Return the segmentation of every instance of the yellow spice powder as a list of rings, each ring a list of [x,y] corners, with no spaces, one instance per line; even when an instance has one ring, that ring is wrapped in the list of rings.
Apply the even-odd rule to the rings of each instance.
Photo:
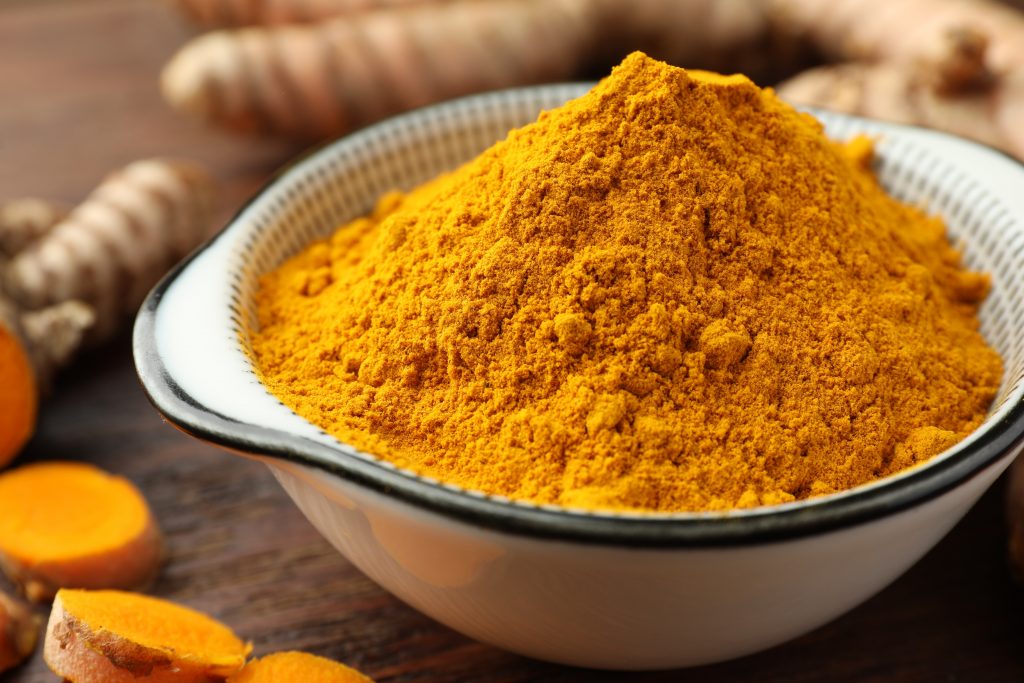
[[[372,215],[344,226],[264,277],[258,297],[259,329],[252,340],[256,361],[267,387],[296,412],[345,441],[397,464],[462,486],[518,499],[576,507],[671,511],[720,510],[778,503],[844,490],[920,463],[958,441],[981,422],[1001,380],[1001,360],[977,333],[976,308],[989,289],[986,276],[964,271],[940,221],[887,196],[869,170],[871,142],[832,143],[818,123],[742,77],[687,72],[634,53],[588,94],[540,116],[459,169],[411,191],[382,198]]]

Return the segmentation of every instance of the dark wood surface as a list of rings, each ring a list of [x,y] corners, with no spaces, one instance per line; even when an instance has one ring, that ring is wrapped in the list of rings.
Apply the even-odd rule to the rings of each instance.
[[[571,669],[528,660],[473,642],[415,612],[370,582],[320,538],[261,465],[238,458],[185,436],[163,422],[147,402],[134,374],[127,335],[88,355],[61,379],[22,462],[51,458],[88,460],[133,479],[148,496],[169,539],[170,559],[153,593],[208,611],[254,642],[257,654],[283,649],[303,649],[347,662],[382,681],[1024,681],[1024,595],[1009,580],[1004,561],[1001,486],[997,486],[939,546],[898,582],[852,613],[803,638],[760,655],[704,669],[639,675],[611,674]],[[156,85],[160,66],[190,32],[166,6],[152,0],[0,0],[0,200],[30,194],[74,203],[110,169],[148,155],[179,155],[206,160],[223,181],[222,220],[271,172],[296,151],[280,144],[239,139],[200,129],[163,106]],[[12,683],[53,682],[38,653],[26,666],[0,677]]]

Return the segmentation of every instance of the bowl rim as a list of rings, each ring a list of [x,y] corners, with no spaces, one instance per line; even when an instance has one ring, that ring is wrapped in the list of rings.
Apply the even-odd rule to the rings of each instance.
[[[977,476],[1024,443],[1024,399],[1011,406],[1003,417],[952,457],[906,472],[896,478],[878,480],[879,484],[836,497],[827,496],[802,506],[766,506],[756,515],[713,514],[684,518],[627,513],[577,511],[550,505],[541,506],[462,489],[356,457],[299,435],[236,420],[208,407],[187,392],[171,376],[158,351],[155,330],[157,313],[168,289],[198,257],[217,243],[243,218],[248,207],[270,192],[293,170],[315,157],[333,152],[353,136],[370,134],[427,110],[457,106],[495,95],[579,86],[584,83],[565,83],[512,89],[468,96],[407,112],[314,147],[283,165],[237,210],[221,229],[168,272],[147,296],[136,318],[132,341],[136,369],[148,400],[173,426],[190,435],[236,453],[272,462],[276,459],[310,467],[388,497],[451,519],[494,531],[566,542],[642,548],[705,548],[742,546],[797,539],[860,525],[931,501]],[[1024,171],[1024,164],[997,149],[939,131],[885,122],[886,127],[909,130],[982,148],[1010,161]],[[832,111],[849,119],[869,120]]]

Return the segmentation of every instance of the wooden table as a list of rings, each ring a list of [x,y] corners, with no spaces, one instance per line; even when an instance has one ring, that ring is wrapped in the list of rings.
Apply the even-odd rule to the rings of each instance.
[[[596,673],[534,662],[473,642],[415,612],[370,582],[322,540],[262,467],[188,438],[162,422],[139,389],[126,335],[88,356],[62,379],[21,462],[47,458],[84,459],[134,479],[148,496],[169,539],[170,559],[153,592],[213,613],[255,643],[256,654],[295,647],[345,661],[382,681],[994,681],[1024,681],[1024,599],[1005,572],[999,485],[931,554],[889,589],[843,618],[803,638],[762,654],[705,669],[638,675]],[[108,171],[131,160],[150,155],[179,155],[206,160],[223,181],[222,219],[294,150],[280,144],[243,140],[204,130],[172,113],[159,99],[156,80],[161,65],[190,32],[167,7],[151,0],[1,0],[0,5],[0,201],[29,193],[75,203]],[[38,653],[26,666],[0,677],[12,683],[53,682]]]

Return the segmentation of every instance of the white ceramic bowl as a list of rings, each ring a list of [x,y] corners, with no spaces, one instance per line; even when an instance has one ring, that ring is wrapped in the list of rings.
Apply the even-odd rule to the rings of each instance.
[[[726,514],[599,514],[517,503],[425,479],[342,443],[292,413],[260,385],[247,354],[248,331],[256,323],[252,301],[258,278],[314,238],[367,211],[383,191],[412,186],[475,155],[518,125],[586,90],[585,84],[524,89],[476,96],[398,117],[323,147],[279,174],[221,233],[165,279],[150,296],[138,318],[133,345],[140,377],[154,404],[170,421],[200,438],[263,460],[314,526],[357,567],[408,604],[473,638],[535,658],[591,667],[627,669],[670,668],[724,660],[760,650],[802,634],[844,613],[894,580],[948,532],[1017,454],[1024,431],[1024,334],[1024,171],[1019,164],[986,148],[945,135],[816,111],[835,138],[862,132],[880,136],[879,174],[889,191],[941,214],[964,249],[968,266],[994,274],[994,290],[981,310],[982,332],[1006,360],[1003,385],[988,420],[974,435],[922,468],[839,494],[785,505]]]

